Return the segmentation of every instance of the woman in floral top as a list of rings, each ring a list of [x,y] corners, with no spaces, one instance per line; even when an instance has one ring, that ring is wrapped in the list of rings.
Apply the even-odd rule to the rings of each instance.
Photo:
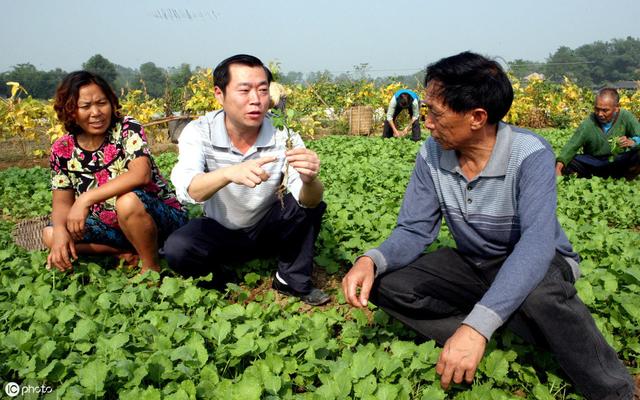
[[[143,127],[133,119],[119,116],[120,105],[112,89],[101,77],[86,71],[77,71],[66,75],[56,92],[54,109],[68,132],[52,145],[50,162],[52,173],[53,202],[52,225],[43,230],[43,240],[49,249],[48,266],[64,271],[72,268],[71,262],[79,254],[105,254],[128,255],[134,252],[138,254],[142,263],[141,273],[150,270],[158,271],[158,247],[172,231],[183,225],[187,219],[185,211],[160,173],[151,155]]]

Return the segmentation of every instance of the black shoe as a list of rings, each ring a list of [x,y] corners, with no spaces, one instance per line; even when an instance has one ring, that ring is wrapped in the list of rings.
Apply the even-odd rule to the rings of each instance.
[[[306,294],[302,294],[294,290],[287,285],[282,283],[274,276],[272,283],[272,288],[277,291],[283,294],[297,297],[301,300],[307,304],[314,306],[318,306],[326,303],[330,301],[330,296],[320,289],[316,288],[312,288],[310,292]]]

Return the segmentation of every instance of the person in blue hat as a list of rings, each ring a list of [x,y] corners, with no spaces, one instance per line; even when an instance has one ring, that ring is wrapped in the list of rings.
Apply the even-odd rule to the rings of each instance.
[[[418,142],[421,138],[421,133],[419,125],[419,97],[415,92],[405,89],[396,91],[393,96],[389,104],[387,112],[387,117],[384,123],[383,134],[383,138],[400,137],[406,136],[410,127],[412,135],[411,139]],[[396,125],[397,116],[405,109],[407,110],[411,119],[410,123],[400,131]]]

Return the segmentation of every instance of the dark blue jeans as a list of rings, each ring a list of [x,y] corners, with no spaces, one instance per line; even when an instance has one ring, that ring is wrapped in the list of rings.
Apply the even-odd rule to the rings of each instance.
[[[588,399],[632,399],[634,387],[633,380],[614,350],[607,344],[586,307],[576,294],[571,266],[557,252],[546,275],[507,322],[506,327],[529,342],[549,350],[556,356],[559,364],[573,382],[580,393]],[[407,266],[378,277],[373,286],[370,297],[372,302],[426,338],[433,339],[442,344],[454,333],[464,318],[489,288],[506,257],[491,260],[479,265],[475,264],[453,249],[443,248],[423,256]]]
[[[278,274],[291,288],[300,293],[308,293],[312,290],[311,277],[313,262],[314,244],[319,232],[322,218],[327,205],[323,201],[316,208],[301,208],[291,194],[287,194],[284,199],[284,209],[279,201],[276,201],[266,215],[254,226],[244,229],[234,230],[227,228],[210,218],[204,217],[191,220],[186,225],[172,233],[165,243],[162,251],[172,269],[185,276],[203,276],[211,272],[220,274],[223,267],[242,263],[256,258],[278,256]]]
[[[413,141],[417,141],[421,140],[421,136],[420,123],[419,124],[420,117],[412,123],[412,128],[411,130],[412,134],[411,138]],[[393,137],[393,132],[389,123],[389,121],[385,120],[384,123],[382,138],[389,138]],[[400,107],[396,107],[393,117],[394,125],[398,116],[403,109]],[[410,106],[407,110],[411,118],[413,118],[413,112]]]
[[[569,174],[576,173],[579,178],[588,178],[595,176],[606,178],[610,177],[615,178],[625,178],[630,180],[635,178],[640,172],[640,155],[637,147],[617,155],[611,162],[607,156],[602,157],[580,154],[575,156],[568,165],[563,168],[563,174]]]

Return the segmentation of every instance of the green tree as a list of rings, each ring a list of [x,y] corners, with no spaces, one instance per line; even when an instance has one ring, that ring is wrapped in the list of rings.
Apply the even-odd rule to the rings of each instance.
[[[156,98],[162,97],[165,92],[167,78],[164,69],[158,67],[152,62],[148,62],[141,65],[139,69],[139,79],[144,85],[149,96]]]
[[[281,76],[281,82],[285,84],[296,84],[303,83],[303,72],[290,71]]]
[[[115,87],[115,81],[117,77],[117,73],[115,64],[114,64],[100,54],[96,54],[90,58],[82,65],[83,69],[97,74],[107,81],[112,87]]]
[[[565,46],[561,47],[548,58],[545,70],[548,77],[554,80],[560,80],[564,76],[568,76],[577,81],[580,85],[591,86],[600,86],[613,82],[623,80],[640,80],[640,39],[628,37],[624,39],[614,39],[608,42],[597,41],[592,43],[583,45],[573,50]]]
[[[135,69],[115,64],[117,75],[114,85],[115,85],[114,89],[120,94],[123,94],[127,91],[134,86],[134,85],[139,79],[139,71]]]
[[[185,107],[187,85],[193,73],[189,64],[184,63],[177,67],[168,68],[168,89],[165,94],[166,109],[165,110],[166,114],[169,115],[175,111],[183,111]]]
[[[509,70],[516,78],[521,79],[533,73],[541,73],[544,69],[544,63],[536,62],[528,60],[522,59],[517,59],[508,63]]]
[[[587,70],[591,62],[567,46],[562,46],[553,54],[548,58],[545,70],[545,76],[549,79],[560,82],[566,76],[583,85],[592,85],[593,83]]]
[[[13,66],[12,70],[0,74],[0,93],[7,97],[10,96],[10,89],[6,83],[11,81],[18,82],[23,86],[32,97],[40,99],[47,99],[54,96],[56,87],[66,74],[66,72],[58,68],[50,71],[40,71],[33,65],[29,63],[24,63]]]
[[[169,81],[172,89],[175,88],[181,88],[187,85],[193,73],[191,69],[189,64],[185,63],[181,63],[180,67],[173,67],[168,69]]]

